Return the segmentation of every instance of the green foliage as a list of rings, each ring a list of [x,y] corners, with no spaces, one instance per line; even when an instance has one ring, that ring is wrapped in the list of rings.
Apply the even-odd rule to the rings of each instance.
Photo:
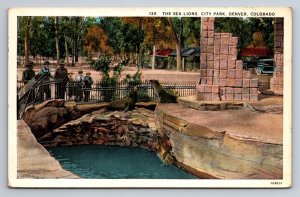
[[[200,42],[199,43],[200,37],[201,19],[202,18],[194,17],[188,17],[190,18],[185,18],[185,21],[183,27],[183,34],[184,42],[183,40],[184,47],[195,46],[193,47],[199,46]]]
[[[141,84],[142,81],[141,76],[142,74],[140,70],[136,70],[138,71],[132,75],[131,74],[127,74],[125,78],[125,81],[129,83],[130,84],[134,85],[138,85]]]
[[[158,48],[170,48],[175,49],[175,40],[171,26],[166,17],[70,17],[64,16],[59,18],[58,26],[60,57],[63,58],[68,55],[74,57],[72,60],[79,56],[89,56],[85,47],[87,40],[86,36],[88,32],[89,28],[97,27],[103,29],[104,34],[108,39],[103,39],[106,43],[112,49],[110,54],[123,58],[124,56],[129,57],[129,53],[134,54],[139,59],[138,66],[143,64],[144,57],[142,55],[152,50],[153,44]],[[239,48],[245,48],[252,42],[253,33],[258,32],[262,32],[266,46],[270,48],[274,47],[274,29],[273,24],[274,18],[238,18],[234,17],[228,18],[215,18],[215,32],[232,32],[234,36],[239,36]],[[55,17],[50,17],[32,16],[30,27],[30,55],[41,55],[47,57],[56,57],[55,24]],[[180,43],[182,47],[199,46],[201,20],[197,17],[172,17],[173,22],[177,37],[180,38]],[[17,55],[24,55],[24,47],[26,28],[26,16],[20,16],[17,18],[18,26]]]
[[[101,55],[98,60],[93,60],[92,58],[88,58],[88,62],[92,69],[99,71],[102,75],[101,83],[101,86],[107,88],[102,91],[103,98],[104,96],[104,101],[108,102],[115,99],[116,87],[117,84],[119,80],[124,67],[128,64],[128,60],[124,60],[113,67],[111,65],[111,61],[109,56],[105,55]],[[113,71],[113,73],[111,77],[110,72]]]
[[[32,17],[30,28],[30,32],[29,36],[30,42],[30,54],[34,56],[37,55],[41,55],[47,57],[54,57],[55,55],[55,40],[54,25],[50,17]],[[18,49],[18,55],[24,55],[24,47],[26,27],[26,17],[19,16],[18,19],[18,39],[17,43]]]
[[[136,70],[138,71],[132,75],[128,74],[126,75],[125,80],[129,85],[129,89],[127,93],[128,95],[129,93],[131,88],[133,88],[135,86],[139,87],[138,88],[138,100],[146,102],[151,100],[151,99],[148,94],[148,90],[147,87],[140,87],[138,86],[142,84],[142,74],[140,70]]]
[[[93,69],[101,72],[103,76],[104,76],[108,75],[109,77],[110,66],[109,66],[111,62],[110,57],[106,55],[101,55],[103,56],[100,56],[98,60],[94,60],[91,58],[88,59],[89,64],[90,64]]]
[[[262,32],[264,37],[265,38],[263,38],[267,47],[272,48],[274,47],[274,18],[249,18],[248,21],[251,31],[252,35],[256,32]]]
[[[215,21],[215,32],[229,32],[233,34],[233,36],[235,36],[239,37],[238,49],[239,48],[244,48],[251,42],[252,36],[251,32],[250,27],[248,24],[248,21],[243,18],[229,18],[223,17],[225,18],[216,18]]]
[[[253,35],[256,32],[263,32],[265,42],[267,47],[273,48],[274,44],[273,42],[274,38],[274,33],[273,35],[274,29],[273,24],[274,18],[229,18],[223,17],[225,18],[218,18],[218,16],[215,20],[215,31],[218,32],[230,32],[234,34],[232,35],[239,37],[239,41],[238,48],[242,49],[246,47],[251,43]]]
[[[193,47],[199,46],[200,34],[201,22],[201,18],[197,17],[183,17],[185,18],[174,17],[173,20],[174,27],[177,33],[177,36],[181,38],[181,43],[183,48],[184,47],[195,46]],[[182,25],[181,29],[180,26],[180,25]]]
[[[106,18],[102,18],[100,27],[101,26],[105,32],[108,38],[108,45],[109,45],[114,49],[114,53],[117,54],[128,52],[133,52],[137,53],[139,48],[141,44],[144,40],[144,32],[140,27],[129,24],[122,22],[121,18],[119,17],[104,17]]]

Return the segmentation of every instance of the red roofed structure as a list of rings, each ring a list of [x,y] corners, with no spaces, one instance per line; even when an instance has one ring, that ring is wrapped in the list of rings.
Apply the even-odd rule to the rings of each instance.
[[[259,57],[269,57],[273,55],[272,49],[271,51],[269,48],[244,48],[243,50],[242,48],[241,55],[243,57],[254,57],[252,56]]]
[[[171,49],[157,49],[156,52],[156,56],[159,57],[167,57],[175,50]],[[154,53],[152,52],[149,54],[151,55]]]

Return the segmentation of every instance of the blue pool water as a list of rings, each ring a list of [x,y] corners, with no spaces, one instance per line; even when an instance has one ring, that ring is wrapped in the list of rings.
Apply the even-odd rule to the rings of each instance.
[[[155,153],[150,152],[141,148],[109,146],[105,146],[87,145],[85,146],[65,146],[48,148],[49,153],[58,160],[63,167],[65,169],[83,178],[114,179],[193,179],[197,178],[171,165],[165,166]]]

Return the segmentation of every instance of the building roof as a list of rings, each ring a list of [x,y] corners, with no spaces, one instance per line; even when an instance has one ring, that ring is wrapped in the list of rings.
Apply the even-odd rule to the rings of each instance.
[[[254,57],[252,56],[261,57],[267,57],[272,55],[272,51],[268,48],[243,48],[241,52],[241,56],[246,57]]]
[[[156,52],[156,56],[161,57],[168,57],[173,51],[173,49],[157,49]],[[149,54],[151,55],[154,53],[152,52]]]
[[[182,55],[183,57],[192,56],[200,56],[200,48],[198,47],[188,47],[181,50],[182,51]],[[169,56],[177,56],[176,50],[172,52]]]

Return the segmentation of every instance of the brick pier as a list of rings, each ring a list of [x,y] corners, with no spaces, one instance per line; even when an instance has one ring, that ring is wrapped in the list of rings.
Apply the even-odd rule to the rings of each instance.
[[[249,70],[243,70],[243,60],[237,60],[237,53],[238,37],[234,37],[231,33],[215,33],[214,28],[214,17],[203,17],[201,20],[201,32],[200,47],[201,51],[200,60],[200,80],[197,89],[197,94],[198,100],[213,101],[231,100],[254,101],[258,101],[258,78],[252,79],[251,74]]]

